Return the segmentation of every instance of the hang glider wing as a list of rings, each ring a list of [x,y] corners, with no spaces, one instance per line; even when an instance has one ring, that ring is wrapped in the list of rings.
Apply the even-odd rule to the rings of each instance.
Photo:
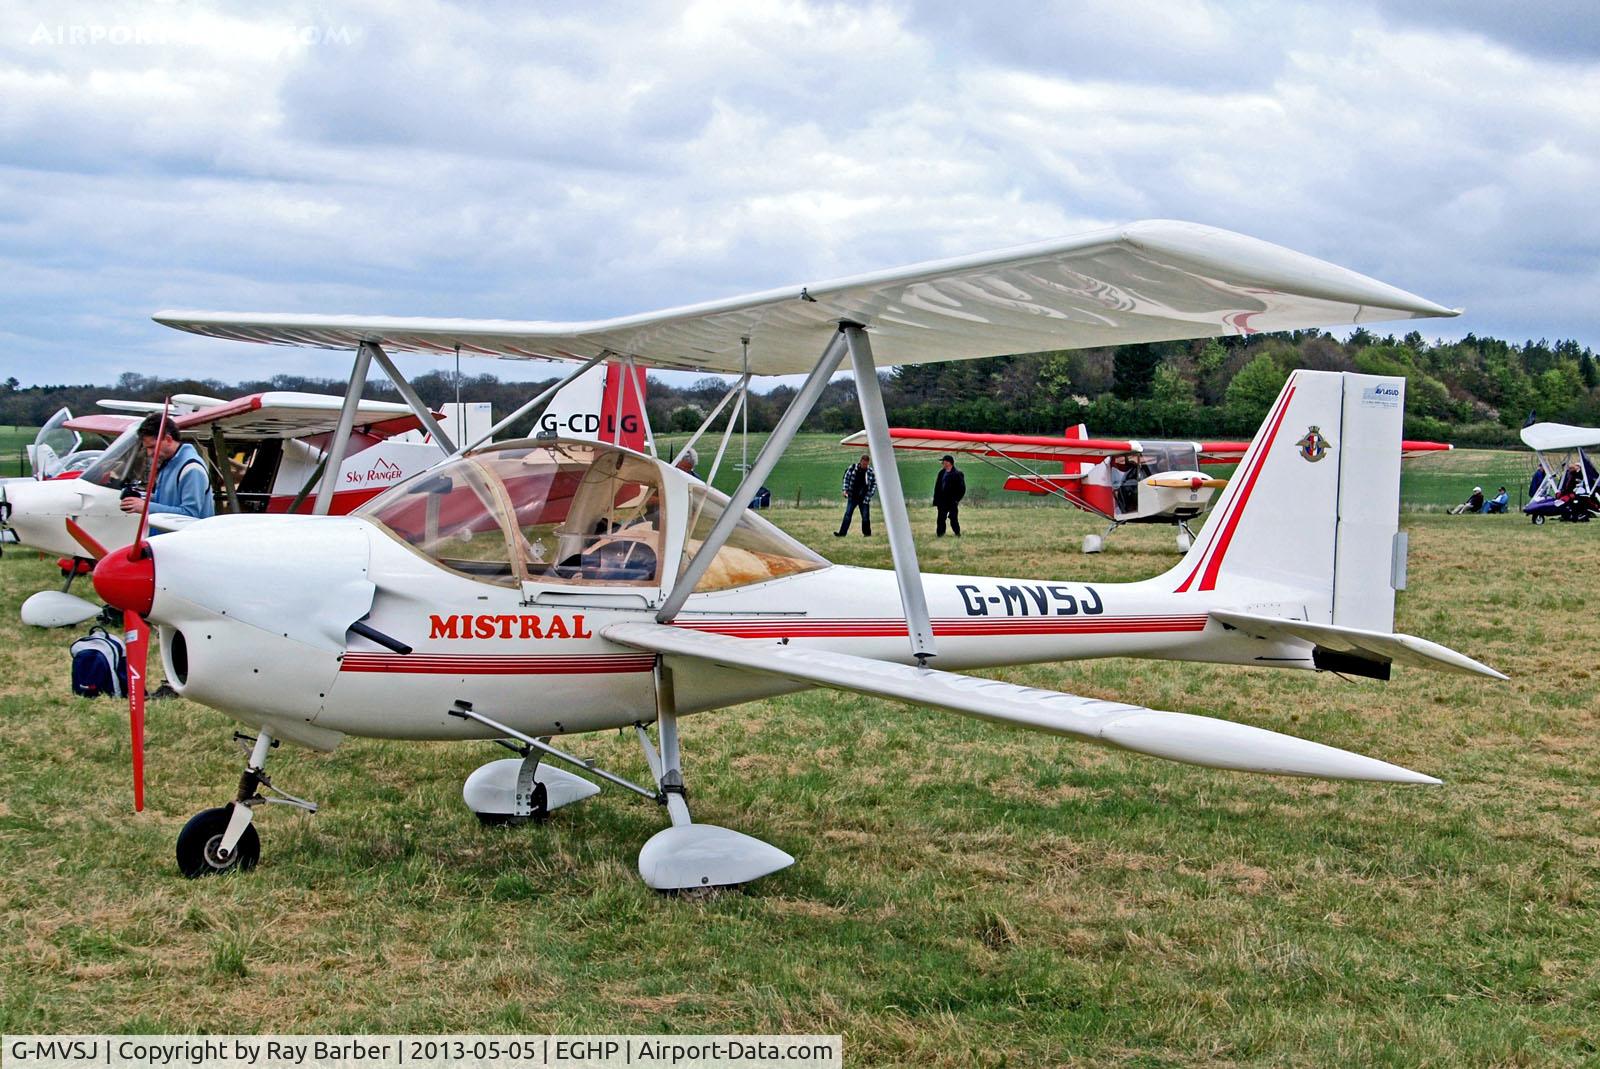
[[[842,319],[868,327],[879,365],[968,359],[1011,353],[1122,344],[1459,314],[1453,310],[1335,265],[1236,233],[1190,223],[1154,220],[1083,235],[655,312],[589,322],[560,322],[171,311],[156,314],[157,322],[194,333],[264,343],[348,350],[369,339],[400,352],[465,353],[508,358],[586,359],[603,352],[634,356],[651,366],[730,373],[742,370],[742,340],[749,339],[749,371],[759,375],[809,372]]]
[[[1328,624],[1226,611],[1212,610],[1211,617],[1226,626],[1263,640],[1302,642],[1338,653],[1354,655],[1381,664],[1397,663],[1405,666],[1487,676],[1504,680],[1505,675],[1475,660],[1439,644],[1414,636],[1396,633],[1390,634]]]
[[[603,628],[602,635],[611,641],[642,650],[910,704],[934,707],[983,719],[1091,741],[1177,761],[1218,768],[1297,776],[1427,784],[1439,781],[1401,767],[1295,737],[1214,718],[1151,709],[827,651],[698,632],[654,623],[621,623]]]
[[[71,418],[62,425],[66,428],[83,434],[94,434],[113,439],[140,420],[137,416],[108,413],[89,413],[84,415]]]
[[[1600,445],[1600,429],[1579,427],[1547,422],[1534,424],[1521,429],[1521,438],[1528,447],[1537,451],[1560,451],[1579,448],[1588,448]]]
[[[208,434],[212,427],[220,427],[228,438],[240,441],[297,438],[332,432],[337,426],[343,399],[337,396],[307,393],[275,391],[249,395],[177,418],[177,424],[181,432]],[[375,429],[386,435],[417,428],[418,422],[406,404],[363,400],[358,405],[355,426]]]

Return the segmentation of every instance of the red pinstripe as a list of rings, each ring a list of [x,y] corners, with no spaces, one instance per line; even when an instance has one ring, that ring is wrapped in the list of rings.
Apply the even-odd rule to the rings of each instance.
[[[1283,393],[1276,408],[1269,416],[1270,426],[1259,453],[1251,459],[1250,467],[1237,499],[1233,502],[1216,539],[1207,547],[1206,554],[1177,588],[1178,593],[1186,592],[1198,574],[1204,569],[1204,575],[1197,590],[1212,590],[1224,556],[1258,478],[1264,467],[1277,433],[1286,414],[1296,388],[1292,384]]]

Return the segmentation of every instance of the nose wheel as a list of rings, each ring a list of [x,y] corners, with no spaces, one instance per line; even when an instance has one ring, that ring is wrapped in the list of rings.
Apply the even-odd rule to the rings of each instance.
[[[231,851],[224,851],[222,845],[233,809],[231,805],[204,810],[194,815],[186,824],[178,836],[176,847],[177,864],[184,876],[192,879],[236,870],[249,871],[255,867],[260,858],[260,839],[253,825],[246,827]]]
[[[253,741],[247,766],[241,778],[236,800],[227,806],[207,809],[194,815],[179,834],[176,845],[176,860],[182,875],[192,879],[234,871],[248,871],[256,867],[260,857],[260,837],[253,826],[254,807],[272,803],[288,805],[316,813],[316,804],[293,796],[273,787],[264,770],[267,753],[278,744],[262,729]],[[241,742],[251,742],[248,736],[236,736]],[[262,788],[271,792],[274,797],[262,796]]]

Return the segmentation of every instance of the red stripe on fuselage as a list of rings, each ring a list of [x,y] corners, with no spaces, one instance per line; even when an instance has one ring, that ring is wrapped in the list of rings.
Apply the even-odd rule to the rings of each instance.
[[[341,672],[370,673],[469,675],[617,674],[649,672],[654,668],[654,654],[571,656],[458,655],[347,653],[341,664]]]

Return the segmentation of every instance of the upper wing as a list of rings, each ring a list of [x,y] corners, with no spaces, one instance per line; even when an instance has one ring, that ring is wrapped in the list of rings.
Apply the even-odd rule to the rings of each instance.
[[[971,454],[1020,460],[1055,460],[1071,458],[1097,462],[1109,456],[1138,452],[1138,443],[1126,440],[1070,439],[1060,436],[990,434],[903,428],[890,428],[890,436],[894,449]],[[866,447],[866,432],[861,431],[842,439],[840,445]]]
[[[1438,783],[1435,779],[1394,765],[1287,735],[1208,717],[1156,710],[822,650],[736,638],[652,623],[621,623],[602,628],[603,637],[626,646],[776,676],[798,682],[933,707],[1056,734],[1079,737],[1141,753],[1203,766],[1287,775],[1409,783]]]
[[[188,432],[220,426],[228,436],[241,440],[304,437],[333,431],[337,426],[343,399],[338,396],[293,392],[276,391],[248,395],[226,403],[178,417],[176,421],[180,430]],[[402,431],[417,427],[417,422],[407,404],[362,400],[358,405],[355,424],[363,427],[395,421],[410,421],[402,425],[387,426],[386,431]]]
[[[1009,353],[1134,343],[1458,314],[1438,304],[1329,263],[1231,232],[1189,223],[1153,221],[1078,236],[649,313],[588,322],[511,321],[332,315],[160,312],[156,321],[191,332],[238,340],[348,350],[369,339],[396,351],[463,352],[499,357],[585,359],[602,352],[636,356],[655,367],[741,372],[744,340],[749,339],[749,371],[765,375],[810,371],[842,319],[870,328],[877,362],[885,365],[975,358]]]
[[[89,413],[84,415],[71,418],[62,425],[68,429],[83,433],[95,434],[111,438],[118,436],[132,424],[139,422],[139,418],[135,416],[106,413]]]
[[[1562,450],[1600,445],[1600,429],[1588,428],[1545,422],[1524,427],[1521,431],[1521,437],[1525,444],[1537,451]]]

